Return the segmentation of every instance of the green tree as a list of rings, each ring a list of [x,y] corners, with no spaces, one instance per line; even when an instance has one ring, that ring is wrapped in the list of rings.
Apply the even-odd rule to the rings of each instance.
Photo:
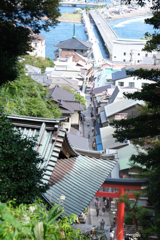
[[[87,5],[85,7],[86,12],[90,11],[90,7],[91,6]]]
[[[53,101],[47,99],[47,95],[48,93],[46,89],[44,88],[42,84],[40,84],[24,74],[24,71],[16,81],[6,83],[5,85],[0,88],[0,105],[4,107],[4,111],[8,114],[14,114],[21,115],[38,117],[53,118],[59,118],[61,115],[61,111]]]
[[[0,2],[0,36],[1,36],[0,41],[0,85],[7,81],[13,81],[17,77],[19,72],[17,68],[17,60],[19,56],[27,54],[27,52],[31,50],[30,43],[31,40],[30,31],[26,28],[23,27],[27,26],[31,27],[34,32],[38,33],[42,29],[48,31],[50,26],[54,26],[58,22],[57,19],[60,15],[58,5],[59,7],[59,0],[44,0],[46,1],[41,0],[37,1],[29,0],[14,0],[10,1],[2,0]],[[43,21],[39,21],[43,19]]]
[[[141,194],[140,192],[134,192],[133,195],[135,196],[135,200],[130,200],[128,194],[123,194],[119,199],[119,200],[122,204],[123,201],[125,204],[125,213],[126,213],[124,222],[125,221],[129,219],[131,220],[131,225],[133,221],[133,219],[135,220],[136,232],[140,233],[141,237],[145,240],[149,239],[149,235],[150,236],[154,233],[156,229],[155,226],[153,226],[151,221],[152,211],[142,206],[138,206],[138,200]],[[140,227],[142,228],[137,228]]]
[[[41,68],[41,73],[44,73],[47,66],[48,67],[54,67],[54,62],[48,57],[44,59],[45,58],[39,57],[28,55],[26,55],[21,58],[24,59],[22,63],[25,65],[26,64],[31,65],[36,67]]]
[[[147,103],[148,113],[146,110],[145,113],[133,118],[126,120],[122,120],[118,122],[114,122],[113,125],[116,129],[114,136],[117,140],[122,141],[129,139],[133,140],[136,142],[144,138],[157,138],[160,134],[159,117],[160,119],[160,80],[159,82],[160,71],[157,69],[153,69],[149,70],[145,69],[140,69],[132,72],[128,71],[131,76],[137,76],[141,79],[153,80],[156,83],[144,86],[141,92],[136,92],[133,94],[124,94],[128,97],[126,98],[142,100]],[[146,166],[148,180],[147,184],[148,190],[148,195],[150,199],[156,210],[156,223],[158,231],[160,237],[160,195],[159,191],[160,187],[160,180],[159,176],[160,172],[160,163],[159,158],[160,148],[159,144],[154,146],[146,147],[147,153],[142,153],[136,156],[132,155],[131,159],[135,163],[139,163]],[[145,35],[149,37],[145,46],[143,50],[150,52],[154,50],[159,50],[160,42],[160,35],[158,31],[160,27],[160,6],[158,1],[153,1],[152,4],[153,4],[151,8],[153,16],[151,18],[145,19],[145,23],[152,25],[155,30],[154,34],[150,35],[148,33]],[[137,0],[137,4],[143,7],[146,3],[142,0]],[[131,0],[127,0],[127,3],[131,3]]]
[[[41,169],[37,166],[44,161],[40,156],[34,149],[36,146],[36,138],[34,139],[22,138],[19,130],[14,130],[14,126],[10,122],[6,115],[2,112],[1,108],[0,117],[0,173],[1,171],[0,178],[0,201],[5,202],[11,200],[16,199],[16,204],[26,203],[30,203],[34,202],[37,197],[41,197],[41,194],[46,192],[49,187],[48,185],[43,183],[42,178],[45,169]]]

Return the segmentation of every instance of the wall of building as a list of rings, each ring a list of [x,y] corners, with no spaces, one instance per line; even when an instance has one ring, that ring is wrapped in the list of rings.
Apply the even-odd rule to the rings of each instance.
[[[115,115],[118,113],[128,113],[128,119],[130,117],[134,117],[140,114],[139,113],[139,112],[136,108],[136,106],[133,106],[129,108],[118,112],[115,114],[109,117],[108,116],[109,122],[113,122],[114,118],[115,120]]]
[[[63,125],[65,129],[68,129],[66,130],[70,131],[71,125],[71,118],[69,116],[69,121],[67,122],[63,122],[64,125]]]
[[[32,48],[33,46],[33,51],[31,52],[28,53],[33,56],[33,55],[37,55],[35,56],[45,58],[45,40],[42,41],[41,39],[40,41],[36,42],[35,41],[31,43]]]
[[[71,116],[71,124],[75,124],[74,125],[76,124],[79,125],[79,115],[78,111],[74,111],[74,112]]]
[[[120,79],[115,81],[115,85],[117,86],[124,87],[129,87],[127,86],[134,87],[140,89],[142,89],[143,85],[148,84],[155,83],[154,81],[142,79],[138,79],[137,77],[127,77],[129,78]]]
[[[81,60],[81,61],[85,62],[85,60],[78,55],[73,51],[68,51],[62,50],[61,55],[62,58],[68,58],[72,56],[73,56],[72,61],[77,62]]]
[[[141,50],[143,49],[146,42],[145,40],[124,39],[123,39],[119,39],[113,42],[112,57],[112,61],[116,62],[126,62],[134,64],[140,64],[142,61],[144,56],[145,57],[153,57],[153,54]]]

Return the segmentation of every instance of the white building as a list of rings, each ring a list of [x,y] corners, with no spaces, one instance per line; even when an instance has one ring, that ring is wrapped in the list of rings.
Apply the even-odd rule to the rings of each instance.
[[[115,62],[122,62],[132,64],[138,64],[142,63],[143,59],[147,57],[152,58],[152,63],[149,64],[154,64],[153,53],[154,52],[149,53],[145,51],[142,51],[146,42],[146,40],[130,39],[126,39],[120,38],[118,39],[113,41],[112,56],[112,61]]]
[[[45,41],[45,37],[43,37],[43,36],[39,34],[35,34],[32,30],[31,28],[27,27],[30,31],[31,41],[31,47],[33,48],[32,52],[28,52],[30,55],[40,57],[45,58],[45,48],[46,44]]]

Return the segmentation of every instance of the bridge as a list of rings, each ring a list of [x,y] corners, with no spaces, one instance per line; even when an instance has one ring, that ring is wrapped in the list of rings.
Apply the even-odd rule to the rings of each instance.
[[[107,5],[99,2],[97,3],[91,2],[87,2],[81,1],[71,2],[67,1],[69,2],[59,2],[59,5],[67,5],[72,6],[83,5],[94,6],[103,5]]]
[[[112,52],[112,45],[113,41],[117,39],[118,37],[111,27],[109,25],[105,19],[100,15],[102,14],[99,14],[99,12],[95,10],[91,10],[90,13],[90,15],[94,22],[97,27],[98,30],[102,38],[111,58]]]
[[[96,38],[93,30],[93,26],[91,25],[90,20],[87,14],[85,13],[87,12],[83,12],[82,16],[83,22],[85,26],[85,30],[87,35],[88,35],[88,41],[92,43],[93,45],[92,44],[93,55],[95,60],[94,61],[95,66],[99,66],[102,62],[103,61],[103,57],[98,43],[98,39]]]

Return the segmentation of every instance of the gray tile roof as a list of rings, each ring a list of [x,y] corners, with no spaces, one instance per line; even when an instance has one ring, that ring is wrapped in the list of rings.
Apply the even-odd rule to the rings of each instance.
[[[102,93],[102,92],[107,90],[109,88],[115,88],[115,86],[111,84],[107,85],[101,87],[98,87],[93,89],[93,94],[95,94]]]
[[[75,38],[70,38],[72,39],[69,39],[65,41],[63,41],[53,47],[57,47],[63,49],[71,49],[75,50],[73,49],[87,50],[91,49],[92,45],[93,45],[92,43],[83,41]]]
[[[80,136],[78,136],[69,132],[68,131],[67,135],[70,143],[73,148],[76,148],[88,150],[89,148],[88,143],[88,139]]]
[[[42,84],[42,85],[46,86],[50,86],[52,82],[52,81],[50,78],[49,80],[46,74],[42,74],[32,73],[28,75],[35,81]]]
[[[57,103],[58,107],[60,107],[63,114],[64,113],[70,113],[70,114],[74,113],[74,110],[72,106],[70,105],[65,101],[62,100]]]
[[[52,96],[53,100],[57,101],[60,100],[64,100],[73,101],[74,99],[74,93],[69,92],[61,88],[57,85],[53,88],[53,90],[51,94],[51,98]]]
[[[78,101],[64,101],[69,105],[75,110],[79,111],[83,111],[84,107],[84,105],[83,105]]]
[[[114,102],[117,96],[120,91],[119,85],[118,87],[117,85],[114,91],[108,101],[108,104],[110,104]]]

